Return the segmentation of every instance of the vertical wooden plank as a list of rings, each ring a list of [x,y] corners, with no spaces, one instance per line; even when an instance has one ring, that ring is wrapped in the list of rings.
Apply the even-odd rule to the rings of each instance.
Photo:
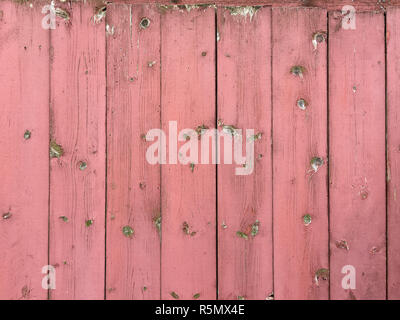
[[[41,27],[41,6],[35,4],[31,7],[8,1],[1,1],[0,6],[0,80],[1,107],[0,122],[0,175],[1,179],[0,190],[0,299],[47,299],[47,290],[42,289],[42,267],[48,264],[47,252],[48,244],[48,174],[49,160],[48,156],[49,114],[49,32]]]
[[[325,9],[304,8],[273,9],[273,159],[274,253],[274,283],[276,299],[328,299],[328,282],[323,280],[321,275],[317,282],[315,276],[328,268],[328,233],[327,174],[327,98],[326,79],[327,75],[326,54],[327,47],[323,37],[327,25]],[[313,35],[318,32],[322,34],[316,50],[312,42]],[[297,102],[300,98],[305,100],[305,108],[300,102],[300,108]],[[317,157],[323,161],[322,165],[314,163]]]
[[[156,6],[140,5],[110,5],[107,14],[107,25],[108,127],[108,153],[107,222],[107,299],[160,299],[160,239],[156,223],[160,215],[160,166],[148,164],[145,155],[149,142],[143,141],[142,135],[152,128],[160,128],[160,17]],[[129,226],[134,230],[134,235],[124,234],[122,230],[130,230]],[[151,68],[148,63],[155,61]]]
[[[51,148],[57,149],[55,143],[63,148],[63,154],[51,158],[50,189],[50,263],[56,267],[57,276],[56,290],[51,291],[51,299],[104,299],[105,241],[105,72],[105,28],[103,20],[94,22],[95,11],[93,5],[77,3],[63,7],[69,15],[69,20],[57,18],[57,28],[51,31]]]
[[[330,152],[330,237],[331,299],[385,299],[386,279],[385,182],[385,63],[384,18],[382,13],[367,12],[369,13],[356,13],[356,30],[345,30],[337,27],[341,22],[333,13],[329,15],[329,130]],[[347,264],[353,266],[356,271],[356,289],[342,289],[343,269]]]
[[[173,295],[182,299],[192,299],[194,295],[199,294],[201,299],[215,299],[216,293],[216,166],[211,164],[205,165],[196,164],[192,169],[190,164],[184,165],[178,164],[166,164],[161,167],[162,195],[162,255],[161,272],[162,288],[161,295],[163,299],[173,299]],[[169,121],[176,121],[178,133],[181,129],[190,128],[194,129],[203,124],[213,129],[215,123],[215,9],[210,9],[178,10],[167,10],[162,14],[161,53],[162,94],[161,105],[162,127],[167,136],[168,147],[172,146],[170,140],[177,140],[169,130]],[[188,223],[191,232],[197,232],[193,236],[186,234],[183,224]],[[167,162],[173,154],[177,157],[177,151],[167,153]]]
[[[398,198],[398,192],[400,189],[400,114],[399,106],[400,96],[400,8],[388,8],[387,14],[386,27],[387,32],[386,36],[387,42],[387,171],[387,241],[388,259],[387,263],[388,281],[387,285],[388,299],[400,299],[400,239],[398,232],[400,225],[400,204]]]
[[[219,299],[226,299],[263,299],[270,298],[273,289],[272,260],[272,179],[271,144],[271,8],[260,8],[255,14],[237,15],[227,9],[219,8],[218,13],[218,30],[220,38],[218,45],[218,119],[223,120],[224,124],[232,125],[243,130],[242,135],[246,136],[245,129],[255,129],[254,134],[262,133],[261,140],[255,141],[255,163],[253,172],[248,175],[235,175],[235,170],[240,164],[227,165],[221,154],[221,163],[218,167],[218,269]],[[247,238],[241,238],[237,235],[238,231],[246,234]],[[224,147],[221,140],[220,153],[223,154]],[[251,236],[252,228],[254,232]]]

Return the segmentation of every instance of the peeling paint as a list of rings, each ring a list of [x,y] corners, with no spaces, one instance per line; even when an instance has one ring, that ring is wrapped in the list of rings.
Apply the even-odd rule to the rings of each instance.
[[[4,213],[2,216],[3,219],[6,220],[11,218],[12,217],[12,213],[10,212],[6,212],[8,213]]]
[[[233,16],[242,16],[246,18],[249,16],[251,21],[261,7],[262,6],[234,6],[230,7],[225,7],[230,13]]]

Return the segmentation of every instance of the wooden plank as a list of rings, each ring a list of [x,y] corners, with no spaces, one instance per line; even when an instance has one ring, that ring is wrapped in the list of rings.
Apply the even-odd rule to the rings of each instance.
[[[224,158],[221,154],[221,163],[218,167],[218,269],[219,299],[236,299],[240,297],[247,299],[266,299],[273,292],[272,258],[272,178],[271,143],[271,8],[262,8],[253,16],[233,16],[228,9],[218,9],[218,30],[220,38],[218,45],[218,119],[222,119],[224,123],[232,125],[243,130],[242,135],[246,135],[246,129],[255,129],[254,134],[262,133],[261,140],[255,141],[255,163],[253,172],[248,175],[235,175],[237,164],[224,164]],[[238,237],[237,231],[245,233],[248,239]],[[221,140],[220,151],[222,155],[224,148]],[[252,228],[255,235],[251,235]]]
[[[333,10],[341,10],[344,5],[353,5],[359,13],[362,10],[382,10],[387,7],[392,6],[400,6],[400,0],[381,1],[373,0],[360,0],[356,1],[340,0],[215,0],[211,3],[221,6],[260,6],[260,5],[276,7],[318,7]],[[204,4],[204,0],[129,0],[116,0],[113,2],[122,3],[131,3],[135,4],[148,3],[154,3],[166,5],[200,5]]]
[[[149,142],[143,141],[142,137],[149,129],[160,128],[160,16],[155,6],[141,5],[136,6],[120,5],[109,5],[107,12],[107,33],[108,117],[108,176],[107,199],[108,203],[107,224],[107,299],[160,299],[160,238],[156,224],[160,214],[160,166],[147,163],[145,155]],[[134,229],[134,234],[130,237],[123,234],[124,225]],[[155,61],[154,67],[149,67],[148,62]],[[143,29],[140,25],[146,26],[146,21],[150,23]]]
[[[178,162],[177,164],[166,164],[161,167],[162,195],[162,248],[161,279],[162,283],[161,298],[166,299],[180,298],[185,299],[193,299],[194,295],[199,294],[201,299],[216,299],[216,165],[196,165],[193,169],[189,164],[183,165]],[[211,128],[215,125],[215,14],[213,9],[199,9],[188,12],[184,10],[166,10],[161,17],[161,54],[162,94],[161,105],[162,127],[168,138],[176,141],[169,129],[169,121],[176,121],[178,132],[182,129],[189,128],[194,129],[203,124]],[[190,232],[197,232],[193,236],[186,234],[184,224],[188,223]],[[172,151],[167,153],[167,161],[174,153],[177,158],[177,151]],[[168,149],[174,145],[168,142]]]
[[[331,299],[385,299],[386,283],[385,172],[385,62],[384,17],[382,13],[356,13],[356,30],[345,30],[337,26],[339,21],[334,14],[329,14],[329,116],[330,170],[330,245]],[[342,268],[347,265],[353,266],[356,271],[356,289],[342,289],[343,276]]]
[[[316,50],[312,42],[314,32],[321,32],[321,41],[327,25],[325,9],[316,9],[286,8],[288,9],[273,9],[273,133],[273,150],[274,262],[274,276],[275,298],[280,299],[328,299],[328,282],[321,279],[317,282],[314,277],[319,271],[328,268],[328,242],[327,169],[327,97],[326,80],[327,76],[326,53],[326,41],[318,42]],[[303,105],[297,106],[299,99],[304,99],[306,106],[304,111]],[[322,160],[323,164],[314,163],[317,158]],[[297,70],[302,72],[296,75]]]
[[[387,248],[388,252],[387,259],[387,270],[388,284],[387,282],[388,299],[400,299],[400,239],[398,233],[400,226],[400,204],[398,198],[398,193],[400,189],[400,126],[399,124],[400,116],[399,106],[400,96],[400,8],[393,8],[387,11],[386,25],[387,49],[387,150],[387,233]]]
[[[42,15],[40,6],[21,6],[9,1],[1,1],[0,6],[0,58],[2,62],[0,66],[1,98],[0,133],[0,175],[1,179],[0,190],[0,299],[47,299],[47,289],[42,289],[42,268],[48,264],[47,254],[48,240],[48,199],[49,187],[48,182],[49,162],[48,158],[49,84],[49,49],[48,30],[41,28]]]
[[[58,17],[56,29],[51,31],[51,148],[56,148],[55,143],[62,147],[64,152],[60,157],[51,157],[50,190],[50,263],[56,267],[57,277],[56,290],[51,291],[51,299],[104,299],[105,241],[105,104],[105,31],[104,20],[94,22],[94,11],[92,6],[79,3],[64,7],[69,16],[69,21]]]

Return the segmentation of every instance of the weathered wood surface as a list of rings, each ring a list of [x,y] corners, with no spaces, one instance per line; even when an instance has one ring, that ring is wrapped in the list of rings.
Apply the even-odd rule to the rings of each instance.
[[[327,12],[341,8],[342,1],[263,2],[271,7],[228,9],[225,0],[217,1],[220,7],[165,8],[132,0],[134,4],[108,4],[106,17],[99,15],[100,1],[75,4],[55,2],[68,13],[69,19],[57,16],[55,30],[42,29],[42,1],[22,3],[0,1],[0,105],[2,109],[0,120],[0,299],[229,299],[345,299],[398,299],[400,290],[397,189],[399,181],[398,157],[399,41],[399,9],[389,7],[385,21],[380,2],[356,1],[356,30],[343,30],[338,12]],[[183,136],[176,150],[171,149],[169,121],[177,121],[177,131],[205,126],[215,128],[219,118],[227,125],[263,133],[255,143],[254,172],[246,176],[236,176],[235,169],[248,169],[241,166],[224,164],[220,142],[221,164],[149,164],[144,156],[151,145],[146,131],[162,127],[167,135],[166,161],[188,140]],[[50,263],[56,269],[56,289],[42,289],[42,268]],[[342,267],[355,266],[357,289],[344,289]],[[49,147],[63,146],[63,154],[49,159]],[[303,78],[293,75],[290,71],[293,66],[304,66]],[[308,103],[304,111],[298,107],[297,102],[301,97]],[[315,49],[312,39],[316,31],[322,34]],[[323,164],[312,163],[313,157],[321,157]],[[292,8],[270,8],[283,4]],[[149,24],[140,26],[146,17]]]
[[[50,299],[104,299],[105,239],[105,123],[106,85],[105,62],[105,32],[104,21],[94,21],[94,8],[81,4],[64,7],[70,16],[69,20],[57,18],[57,26],[50,34],[51,51],[50,63],[51,67],[50,106],[51,117],[50,122],[50,147],[55,149],[55,143],[62,147],[64,153],[50,159],[50,264],[56,266],[56,289],[51,291]]]
[[[232,16],[228,10],[220,8],[217,15],[218,45],[218,78],[217,82],[218,98],[218,118],[228,125],[232,125],[243,130],[242,135],[246,137],[246,129],[254,129],[254,135],[261,133],[261,139],[254,141],[255,157],[252,173],[245,175],[236,175],[235,171],[241,164],[226,165],[223,155],[224,146],[222,138],[220,143],[221,163],[218,168],[218,269],[219,299],[236,299],[240,297],[247,299],[265,299],[271,295],[273,290],[272,259],[272,181],[271,136],[271,12],[271,8],[263,8],[253,17]],[[237,231],[243,232],[244,236],[238,237]],[[243,152],[245,156],[245,146]]]
[[[173,299],[178,296],[182,299],[192,299],[199,294],[199,299],[216,299],[216,165],[211,164],[207,165],[197,164],[191,166],[191,162],[184,164],[171,164],[171,157],[179,158],[178,151],[183,142],[177,144],[177,151],[173,146],[177,143],[170,126],[170,121],[177,121],[177,132],[185,128],[195,129],[203,124],[211,128],[215,126],[215,83],[216,79],[215,68],[215,14],[213,9],[180,12],[175,10],[164,12],[161,17],[161,108],[162,128],[166,134],[168,147],[166,153],[168,164],[163,165],[161,169],[162,193],[161,197],[162,207],[161,211],[162,221],[161,272],[161,299]]]
[[[40,10],[19,6],[11,2],[1,1],[0,6],[0,58],[2,62],[0,66],[0,103],[1,107],[0,122],[0,229],[0,299],[47,299],[47,290],[42,288],[42,267],[49,265],[47,252],[48,240],[49,153],[48,148],[49,138],[49,42],[48,33],[40,27],[42,16]]]
[[[160,14],[151,6],[112,5],[108,8],[107,19],[107,65],[108,87],[107,93],[108,135],[107,162],[107,277],[106,290],[108,299],[160,299],[160,235],[157,228],[160,217],[160,166],[148,164],[145,157],[146,150],[151,142],[144,141],[143,136],[148,130],[160,127]],[[150,21],[149,26],[144,29],[139,26],[144,16]],[[150,61],[156,61],[153,67],[147,66]],[[129,234],[129,227],[134,231],[133,235]]]
[[[398,231],[400,227],[400,205],[398,196],[400,189],[400,112],[399,108],[400,92],[400,9],[392,9],[388,10],[387,15],[386,37],[387,45],[387,215],[388,265],[388,277],[387,290],[389,299],[400,299],[400,239]]]
[[[356,15],[356,30],[345,30],[337,27],[338,20],[332,12],[329,16],[329,157],[330,176],[329,180],[330,194],[330,229],[331,299],[386,299],[386,230],[385,161],[385,52],[384,15],[380,13],[361,13]],[[342,268],[347,265],[354,266],[356,273],[356,290],[349,289],[344,290],[342,286]]]
[[[328,223],[327,170],[327,62],[326,58],[327,44],[324,40],[315,47],[312,42],[313,34],[326,32],[326,9],[290,8],[288,9],[273,9],[273,57],[273,83],[273,150],[274,262],[274,279],[275,295],[277,299],[328,299],[329,283],[321,279],[316,281],[315,274],[323,269],[329,269],[328,254]],[[303,104],[299,104],[300,99],[304,100]],[[318,163],[317,159],[323,162]]]

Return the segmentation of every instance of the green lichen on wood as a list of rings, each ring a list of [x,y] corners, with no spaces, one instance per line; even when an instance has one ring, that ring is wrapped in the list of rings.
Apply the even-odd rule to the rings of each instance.
[[[200,298],[200,293],[197,293],[193,295],[193,298],[196,299]]]
[[[64,222],[68,222],[69,221],[68,217],[64,216],[60,216],[59,219],[63,220]]]
[[[173,291],[169,294],[175,299],[179,299],[179,295]]]
[[[260,224],[258,220],[257,220],[252,224],[251,229],[251,236],[254,237],[258,234],[259,230],[259,226]]]
[[[291,67],[290,72],[292,74],[295,76],[297,76],[301,78],[303,78],[303,77],[305,73],[305,68],[301,66],[296,65],[296,66]]]
[[[307,226],[311,224],[312,220],[312,218],[310,214],[305,214],[303,217],[303,222],[305,226]]]
[[[190,163],[190,166],[189,164],[191,172],[194,172],[195,164],[194,163]]]
[[[64,153],[64,151],[61,145],[57,144],[53,139],[50,143],[50,157],[53,158],[60,158]]]
[[[94,222],[94,220],[93,219],[89,219],[85,221],[85,223],[86,227],[90,227]]]
[[[324,160],[322,158],[318,157],[313,157],[310,162],[311,167],[314,172],[317,172],[320,167],[324,164]]]
[[[246,240],[248,239],[248,235],[245,233],[241,231],[237,231],[236,234],[239,238],[242,238]]]
[[[24,133],[24,139],[27,140],[31,138],[31,132],[28,130],[27,129]]]
[[[133,228],[128,225],[127,225],[123,227],[122,230],[123,235],[129,238],[131,238],[134,233],[134,232]]]

